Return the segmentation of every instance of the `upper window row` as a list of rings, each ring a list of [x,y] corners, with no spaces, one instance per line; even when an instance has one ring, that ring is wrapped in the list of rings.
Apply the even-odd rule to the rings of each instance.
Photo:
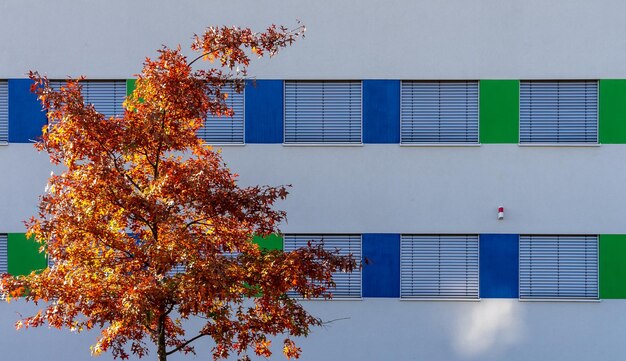
[[[400,99],[400,144],[479,144],[479,87],[477,81],[402,81]],[[519,142],[523,144],[598,143],[598,81],[521,81],[519,100]],[[284,144],[360,144],[362,140],[362,81],[284,81]],[[227,103],[234,111],[233,117],[219,117],[209,116],[198,135],[207,142],[217,144],[244,144],[245,94],[235,92],[232,86],[227,86],[225,90],[229,95]],[[84,81],[83,86],[85,101],[92,104],[106,116],[115,116],[123,114],[122,104],[126,93],[126,81]],[[0,81],[0,143],[8,143],[8,90],[7,81]],[[52,86],[58,88],[63,82],[53,81]]]

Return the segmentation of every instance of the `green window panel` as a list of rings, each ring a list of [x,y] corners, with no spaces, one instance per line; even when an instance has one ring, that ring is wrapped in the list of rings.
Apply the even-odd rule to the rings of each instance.
[[[8,233],[8,273],[14,276],[26,275],[35,270],[41,270],[47,268],[47,260],[45,254],[39,252],[40,244],[36,242],[32,239],[28,239],[24,233]]]
[[[126,95],[129,96],[131,95],[135,88],[136,79],[127,79],[126,82]]]
[[[254,236],[252,241],[257,244],[261,249],[270,250],[283,250],[283,237],[277,234],[273,234],[266,237]]]
[[[480,143],[488,144],[491,143],[510,143],[517,144],[519,141],[519,80],[480,80],[479,85],[479,132]]]
[[[626,144],[626,79],[608,79],[599,81],[599,139],[600,143],[609,144]]]
[[[599,246],[599,275],[600,299],[626,299],[626,235],[600,235]]]

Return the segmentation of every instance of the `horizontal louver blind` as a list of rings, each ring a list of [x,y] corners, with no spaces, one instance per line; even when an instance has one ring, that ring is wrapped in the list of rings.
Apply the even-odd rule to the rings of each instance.
[[[123,105],[126,95],[126,80],[101,81],[97,80],[87,80],[79,82],[82,86],[82,94],[86,104],[93,104],[96,110],[101,113],[106,117],[117,116],[122,116],[124,111]],[[52,89],[59,90],[61,86],[65,86],[65,81],[51,81]]]
[[[221,88],[221,91],[228,94],[226,101],[227,106],[234,111],[234,115],[231,117],[208,115],[203,127],[198,132],[198,136],[206,142],[212,144],[244,144],[244,108],[245,100],[243,92],[237,93],[233,84],[228,84]]]
[[[556,298],[579,299],[598,299],[598,240],[596,236],[520,236],[520,299],[551,299]]]
[[[285,81],[285,143],[360,143],[362,131],[362,110],[361,81]]]
[[[360,262],[361,256],[361,235],[284,235],[284,251],[289,252],[306,246],[310,240],[314,244],[321,243],[324,249],[330,251],[334,251],[338,249],[340,255],[345,256],[351,254],[357,262]],[[359,268],[350,273],[338,272],[333,272],[333,279],[336,284],[336,288],[329,290],[335,298],[361,298],[361,272]],[[289,294],[296,296],[293,292]]]
[[[8,81],[4,80],[0,80],[0,143],[8,143],[8,129],[9,125],[8,108]]]
[[[438,143],[453,144],[473,144],[478,143],[478,81],[439,81],[433,82],[411,81],[402,81],[401,102],[401,144],[434,144]]]
[[[457,299],[477,299],[479,295],[479,241],[477,235],[402,235],[401,240],[401,298],[434,298]]]
[[[7,273],[8,271],[8,238],[6,234],[0,234],[0,274]]]
[[[598,88],[597,81],[521,81],[520,86],[520,143],[597,143],[598,125]]]

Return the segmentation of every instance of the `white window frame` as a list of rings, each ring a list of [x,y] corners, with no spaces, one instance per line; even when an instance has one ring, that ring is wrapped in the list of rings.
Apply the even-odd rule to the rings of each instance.
[[[362,272],[358,265],[360,265],[362,254],[362,234],[285,234],[283,237],[283,248],[284,252],[289,252],[302,247],[306,246],[307,242],[311,241],[312,245],[318,244],[320,240],[345,237],[354,238],[358,237],[358,248],[357,252],[351,252],[352,250],[339,249],[339,255],[344,256],[352,254],[357,263],[357,268],[350,273],[338,271],[333,273],[333,280],[337,286],[341,286],[341,280],[337,280],[335,276],[345,276],[348,280],[348,294],[337,294],[334,290],[329,288],[327,291],[333,295],[332,300],[358,300],[362,299],[363,283]],[[328,245],[323,244],[323,248],[328,251],[335,251],[337,248],[332,245]],[[358,284],[358,292],[351,293],[351,285],[354,283]],[[301,299],[301,296],[295,292],[287,293],[292,297]],[[292,237],[296,238],[295,243],[292,247],[289,243]]]
[[[440,300],[463,301],[480,301],[480,238],[478,234],[402,234],[400,248],[400,298],[404,300]],[[463,256],[458,253],[461,248],[465,248],[465,274],[455,269],[461,265]],[[442,265],[442,243],[444,247],[447,241],[450,248],[445,250],[446,254]],[[414,244],[421,241],[425,241],[421,249],[415,250],[416,246]],[[448,285],[449,289],[443,292],[441,288],[442,282]],[[466,293],[459,292],[461,283],[465,285]],[[433,249],[428,243],[437,242],[437,249]],[[475,242],[475,246],[468,245],[467,242]],[[465,247],[460,246],[460,242],[466,242]],[[421,278],[424,285],[418,284]],[[436,285],[437,289],[433,288],[429,290],[430,287]],[[458,245],[450,244],[457,241]],[[447,268],[442,272],[442,266]],[[466,251],[471,248],[471,252]],[[435,270],[439,271],[435,274]]]
[[[524,301],[599,301],[599,235],[519,235],[519,300]],[[585,257],[596,257],[591,259],[584,258],[584,282],[575,284],[582,281],[572,277],[580,276],[580,265],[573,269],[571,257],[576,257],[576,252],[580,252],[580,246],[573,248],[571,244],[575,240],[581,242],[591,241],[595,243],[595,250],[590,250],[591,254],[587,255],[587,246],[583,244]],[[575,293],[570,291],[564,295],[558,295],[562,292],[560,279],[562,274],[570,289],[583,287],[586,295],[587,284],[596,285],[589,296],[571,295]],[[564,243],[562,252],[561,245],[557,245],[557,258],[551,266],[549,263],[551,258],[554,259],[554,252],[550,252],[550,245],[525,245],[525,242],[532,242],[533,238],[536,243],[555,241],[560,242],[570,242],[569,248]],[[536,283],[543,284],[542,288],[546,289],[553,288],[552,290],[539,293],[533,290],[533,279],[537,279]],[[587,281],[587,272],[595,276],[595,280]],[[571,258],[559,259],[561,252]],[[539,267],[537,273],[533,275],[533,267]],[[561,263],[565,263],[565,270],[561,272]],[[535,260],[532,260],[533,252],[541,252],[535,255]],[[537,251],[530,249],[526,250],[525,247],[534,247]],[[550,286],[555,283],[554,277],[556,272],[556,286]],[[587,271],[587,263],[592,267]],[[595,237],[595,241],[589,239]]]
[[[228,98],[225,101],[226,105],[235,112],[234,117],[216,116],[209,113],[206,120],[204,120],[203,128],[200,129],[197,136],[207,144],[215,146],[240,146],[245,145],[245,131],[246,127],[245,114],[245,88],[240,92],[235,91],[234,83],[230,82],[221,88],[221,91],[228,94]],[[204,131],[208,123],[212,122],[227,121],[233,122],[241,120],[241,140],[225,141],[220,139],[216,140],[210,139],[208,132]],[[237,111],[235,103],[233,104],[235,100],[241,102],[240,111]],[[235,127],[230,128],[234,129]]]
[[[79,81],[79,83],[82,87],[82,94],[85,104],[93,104],[96,110],[101,113],[107,118],[112,116],[119,117],[123,116],[124,112],[123,102],[126,98],[127,89],[126,86],[126,80],[122,79],[87,79]],[[111,86],[115,88],[122,87],[121,96],[116,92],[112,94],[107,93],[105,103],[112,103],[113,107],[113,113],[109,112],[108,110],[98,109],[98,106],[102,107],[102,103],[98,100],[94,99],[90,92],[93,91],[92,87],[96,84],[105,84],[111,82]],[[62,87],[66,86],[66,80],[50,80],[50,86],[57,91]]]
[[[0,145],[8,145],[9,141],[9,97],[8,80],[2,79],[0,82]]]
[[[594,80],[583,79],[579,80],[520,80],[519,93],[519,113],[518,136],[518,144],[521,146],[540,146],[579,147],[588,147],[599,146],[600,130],[599,113],[600,109],[599,104],[600,97],[599,80]],[[522,136],[522,131],[523,123],[522,119],[523,115],[523,110],[522,97],[524,96],[523,91],[523,87],[525,83],[529,84],[536,83],[544,83],[548,84],[553,83],[557,85],[571,83],[595,83],[595,87],[596,91],[595,95],[596,99],[595,108],[596,117],[595,122],[595,141],[581,141],[574,142],[560,141],[558,135],[556,141],[523,141]],[[557,129],[557,135],[559,132]]]
[[[0,235],[0,274],[7,273],[8,273],[8,234],[4,233]]]
[[[284,102],[283,109],[283,145],[287,146],[363,146],[363,80],[285,80],[283,83],[283,98]],[[315,141],[308,141],[288,140],[287,135],[288,121],[287,116],[288,112],[287,97],[287,92],[288,84],[293,83],[312,83],[326,84],[341,83],[355,83],[359,83],[359,133],[359,137],[358,141]]]
[[[480,85],[478,80],[402,80],[400,92],[400,146],[445,146],[449,147],[460,146],[480,146]],[[469,88],[470,83],[475,86],[476,96],[475,110],[476,116],[475,122],[476,130],[476,137],[475,141],[468,141],[458,142],[439,139],[440,140],[422,141],[404,139],[403,133],[406,132],[406,127],[409,125],[405,118],[407,113],[411,113],[411,117],[417,116],[412,112],[403,110],[409,105],[404,103],[406,97],[404,93],[406,88],[419,84],[441,87],[442,84],[456,85],[459,86],[463,83]],[[452,119],[446,119],[443,124],[439,120],[437,129],[449,130]],[[437,101],[446,100],[446,98],[439,97]],[[412,102],[416,102],[417,97],[412,97]],[[464,115],[467,119],[470,113]],[[441,105],[438,113],[441,113]],[[435,122],[433,119],[429,122]],[[466,102],[472,99],[467,99]],[[465,124],[472,124],[467,122]]]

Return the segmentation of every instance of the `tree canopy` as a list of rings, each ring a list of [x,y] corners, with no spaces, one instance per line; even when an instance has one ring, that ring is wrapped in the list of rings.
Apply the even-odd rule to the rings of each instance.
[[[250,56],[272,56],[302,35],[304,30],[272,26],[262,33],[235,27],[211,27],[195,37],[192,47],[200,55],[191,61],[177,48],[161,48],[156,59],[146,59],[132,95],[125,100],[123,117],[106,117],[84,101],[80,79],[71,79],[57,91],[51,88],[48,79],[32,71],[33,89],[41,100],[49,121],[35,147],[48,153],[53,164],[62,165],[63,172],[50,176],[45,193],[40,199],[38,216],[27,222],[28,235],[35,238],[51,259],[51,267],[23,276],[3,275],[0,288],[9,300],[20,296],[41,306],[38,313],[17,322],[17,328],[46,325],[78,331],[97,329],[102,331],[91,352],[95,355],[110,350],[115,357],[146,356],[149,342],[155,343],[159,361],[176,352],[194,352],[193,341],[204,337],[212,339],[212,355],[216,360],[234,354],[246,360],[248,350],[263,356],[271,356],[269,335],[285,335],[283,353],[290,359],[301,355],[293,337],[305,336],[323,321],[309,314],[298,301],[286,295],[291,289],[305,298],[331,296],[333,271],[353,271],[357,261],[313,245],[288,253],[260,249],[252,240],[253,235],[266,236],[278,232],[286,213],[273,208],[275,202],[288,196],[287,188],[270,186],[241,187],[218,153],[196,136],[209,114],[226,116],[233,115],[225,101],[229,94],[221,89],[229,81],[241,92]],[[198,333],[187,335],[183,322],[190,318],[201,318],[203,325]]]

